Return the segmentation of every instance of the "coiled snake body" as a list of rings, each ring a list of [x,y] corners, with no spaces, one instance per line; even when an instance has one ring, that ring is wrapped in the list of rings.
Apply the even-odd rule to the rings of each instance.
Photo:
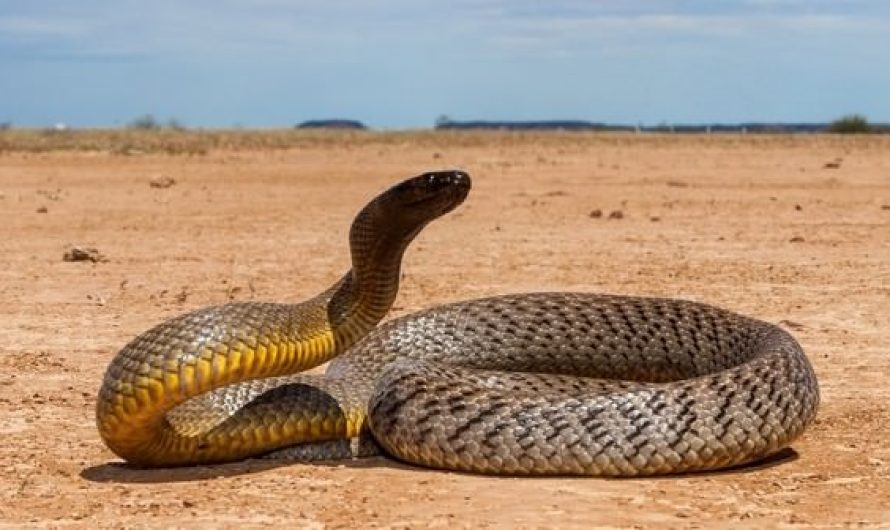
[[[302,458],[327,458],[373,452],[377,446],[401,460],[432,467],[498,474],[648,475],[714,469],[754,461],[785,448],[813,421],[820,397],[814,372],[797,342],[779,327],[704,304],[677,300],[573,293],[541,293],[503,296],[439,306],[376,326],[391,306],[397,291],[402,253],[424,225],[461,204],[470,189],[469,175],[456,171],[423,174],[391,188],[366,206],[354,220],[350,233],[353,268],[335,286],[303,304],[237,303],[203,309],[166,321],[129,342],[111,361],[99,392],[96,423],[107,446],[126,461],[143,466],[169,466],[228,461],[271,453]],[[324,376],[297,373],[333,358]]]

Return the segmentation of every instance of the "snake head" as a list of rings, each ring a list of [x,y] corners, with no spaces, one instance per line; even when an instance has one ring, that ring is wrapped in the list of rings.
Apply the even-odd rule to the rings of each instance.
[[[399,217],[419,219],[426,222],[451,211],[464,201],[468,194],[471,187],[471,178],[466,172],[455,170],[441,171],[428,172],[406,180],[392,187],[379,198],[386,208],[392,208],[397,211]]]
[[[359,226],[373,227],[374,232],[398,239],[404,239],[406,243],[431,221],[453,210],[465,200],[471,187],[471,179],[466,172],[455,170],[428,172],[406,180],[388,189],[367,205],[359,215]]]
[[[381,262],[399,261],[404,250],[415,236],[431,221],[451,211],[463,202],[470,190],[471,180],[466,172],[455,170],[430,172],[408,179],[388,189],[373,200],[360,211],[353,223],[350,232],[350,239],[354,269],[361,270],[379,268]]]

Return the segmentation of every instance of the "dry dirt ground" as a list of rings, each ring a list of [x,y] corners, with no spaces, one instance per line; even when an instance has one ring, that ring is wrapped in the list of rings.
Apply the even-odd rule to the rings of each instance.
[[[890,137],[774,136],[523,135],[487,134],[348,135],[266,149],[213,148],[190,155],[123,150],[7,151],[0,154],[0,446],[0,523],[13,527],[221,526],[354,527],[688,527],[729,525],[755,527],[890,525],[890,143]],[[511,292],[564,290],[681,297],[719,305],[789,327],[811,357],[820,380],[823,400],[818,420],[784,457],[764,465],[724,472],[652,479],[496,478],[418,469],[383,459],[327,465],[271,464],[261,461],[175,470],[137,470],[122,465],[103,445],[93,424],[95,394],[108,359],[130,338],[163,319],[197,307],[234,300],[298,301],[319,292],[348,268],[346,232],[356,210],[389,184],[427,169],[459,166],[474,176],[474,189],[465,206],[429,227],[408,251],[394,316],[452,300]],[[94,247],[104,258],[99,262],[62,260],[70,246]]]

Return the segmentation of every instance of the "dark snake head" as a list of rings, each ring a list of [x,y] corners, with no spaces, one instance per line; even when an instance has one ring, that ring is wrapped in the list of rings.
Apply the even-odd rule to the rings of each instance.
[[[379,267],[379,261],[400,260],[403,251],[415,236],[431,221],[453,210],[465,200],[471,187],[471,180],[466,172],[454,170],[425,173],[406,180],[388,189],[365,206],[355,219],[350,231],[350,239],[354,268],[363,270]]]
[[[471,186],[470,176],[465,172],[457,170],[429,172],[406,180],[392,187],[378,198],[383,208],[391,212],[394,217],[398,217],[407,220],[418,220],[424,223],[428,222],[451,211],[463,202],[469,193]]]

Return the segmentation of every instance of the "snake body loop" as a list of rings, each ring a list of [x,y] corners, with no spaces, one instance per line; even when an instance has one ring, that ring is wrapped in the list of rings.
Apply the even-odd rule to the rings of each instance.
[[[266,454],[312,458],[344,457],[343,442],[359,439],[362,454],[373,453],[377,446],[399,459],[431,467],[499,474],[571,474],[632,476],[714,469],[758,460],[790,445],[814,419],[819,401],[818,384],[809,362],[794,338],[779,327],[707,305],[679,300],[570,293],[537,293],[505,296],[448,304],[396,319],[376,328],[396,297],[402,252],[426,224],[461,204],[471,184],[464,172],[426,173],[395,186],[372,201],[357,215],[350,232],[353,269],[329,290],[301,304],[239,303],[203,309],[166,321],[129,342],[111,361],[99,393],[96,422],[107,447],[129,462],[144,466],[169,466],[228,461]],[[325,376],[298,373],[332,359]]]

